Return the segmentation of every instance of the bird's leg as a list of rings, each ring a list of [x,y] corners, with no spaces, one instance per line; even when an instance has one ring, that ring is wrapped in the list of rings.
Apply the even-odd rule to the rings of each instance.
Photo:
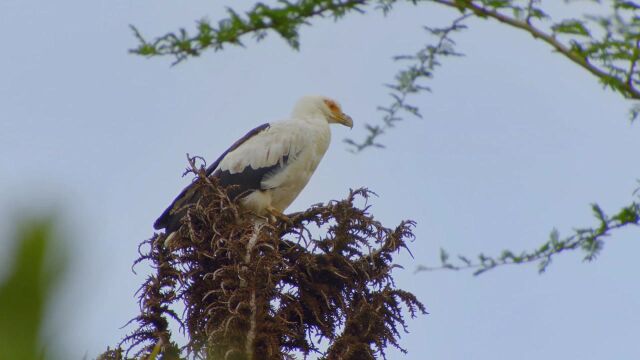
[[[270,206],[266,208],[266,211],[274,218],[287,223],[287,224],[291,225],[293,224],[290,218],[280,211]]]

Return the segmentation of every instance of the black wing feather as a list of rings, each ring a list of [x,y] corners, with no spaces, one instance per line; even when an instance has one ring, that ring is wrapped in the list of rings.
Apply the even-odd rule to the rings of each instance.
[[[228,190],[229,198],[235,199],[244,195],[253,190],[264,190],[261,184],[265,177],[270,174],[275,173],[287,164],[289,157],[290,156],[286,155],[279,162],[271,166],[254,169],[250,166],[245,167],[242,172],[236,173],[231,173],[227,170],[223,171],[218,170],[212,175],[219,179],[219,183],[224,187],[234,186]]]
[[[187,186],[173,201],[154,223],[155,230],[164,229],[169,233],[177,230],[180,226],[180,221],[186,213],[186,209],[189,205],[194,204],[199,200],[201,196],[192,183]],[[221,172],[214,172],[224,157],[230,152],[234,150],[251,138],[269,127],[270,123],[265,123],[251,130],[220,155],[217,160],[210,165],[206,170],[206,176],[212,175],[221,179],[221,184],[227,186],[236,184],[240,185],[237,189],[245,189],[236,195],[248,191],[244,184],[239,180],[243,180],[241,175],[248,169],[253,169],[249,166],[242,173],[225,175],[229,171]],[[251,181],[247,181],[246,186],[254,185],[257,174],[245,174],[244,176],[250,175]],[[253,170],[260,171],[263,169]],[[270,169],[266,172],[274,170]],[[234,188],[233,192],[237,191]]]

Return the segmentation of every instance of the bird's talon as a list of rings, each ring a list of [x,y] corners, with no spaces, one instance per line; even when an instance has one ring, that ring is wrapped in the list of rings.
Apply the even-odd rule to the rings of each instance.
[[[270,214],[272,218],[285,222],[289,225],[293,225],[293,223],[291,219],[287,216],[278,210],[274,208],[268,208],[267,210],[269,214]]]

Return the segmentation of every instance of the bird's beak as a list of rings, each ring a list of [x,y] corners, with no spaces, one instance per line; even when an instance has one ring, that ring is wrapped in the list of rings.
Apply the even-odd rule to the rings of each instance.
[[[335,118],[336,122],[349,127],[350,128],[354,127],[353,126],[353,122],[352,118],[348,115],[342,112],[338,114],[335,114]]]

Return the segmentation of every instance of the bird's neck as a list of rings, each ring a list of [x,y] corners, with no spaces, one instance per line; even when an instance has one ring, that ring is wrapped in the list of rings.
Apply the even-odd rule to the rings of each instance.
[[[312,128],[317,130],[315,131],[325,132],[329,131],[329,124],[326,118],[321,112],[317,114],[308,114],[305,116],[296,118],[296,120],[308,124]]]
[[[292,118],[301,118],[299,119],[306,118],[323,118],[326,116],[321,109],[317,107],[304,103],[300,104],[299,102],[294,108],[292,112]]]
[[[331,133],[329,124],[326,119],[323,115],[318,115],[314,116],[310,116],[301,118],[299,118],[299,121],[302,121],[308,124],[307,129],[310,135],[316,138],[316,145],[320,147],[316,151],[322,154],[324,154],[331,139]]]

